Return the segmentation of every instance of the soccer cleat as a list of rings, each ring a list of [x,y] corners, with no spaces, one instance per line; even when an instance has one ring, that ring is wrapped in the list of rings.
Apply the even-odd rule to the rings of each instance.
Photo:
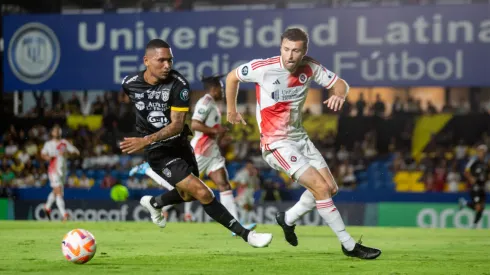
[[[150,203],[152,196],[143,196],[140,200],[140,205],[141,205],[147,209],[150,213],[151,218],[154,224],[155,224],[161,228],[164,228],[166,225],[166,218],[162,215],[161,210],[153,207]]]
[[[69,220],[69,214],[67,213],[65,213],[63,217],[62,221],[65,222]]]
[[[185,221],[183,222],[193,222],[194,220],[192,214],[188,213],[187,212],[184,216],[183,220]]]
[[[129,173],[129,176],[133,176],[135,174],[145,175],[147,169],[150,167],[148,163],[146,162],[145,162],[141,164],[132,168]]]
[[[266,247],[271,243],[273,235],[269,233],[257,233],[254,231],[250,231],[247,238],[247,243],[248,243],[253,247],[259,248]]]
[[[297,237],[294,231],[295,231],[295,225],[290,226],[286,224],[285,219],[285,212],[278,212],[276,215],[276,221],[282,228],[283,229],[286,241],[293,246],[297,246],[298,242]]]
[[[462,210],[467,204],[467,202],[464,198],[460,198],[459,201],[459,210]]]
[[[381,251],[379,249],[367,247],[362,245],[362,235],[361,238],[355,245],[354,249],[352,251],[348,251],[343,247],[345,246],[341,245],[342,250],[344,254],[345,255],[349,257],[354,257],[362,259],[369,259],[367,260],[375,259],[381,255]]]
[[[256,229],[257,225],[256,223],[253,223],[249,224],[243,225],[244,228],[251,231],[255,229]],[[234,236],[235,238],[236,234],[237,233],[232,232],[232,236]]]
[[[45,214],[49,221],[50,219],[51,221],[51,209],[49,209],[45,206],[44,205],[43,210]]]

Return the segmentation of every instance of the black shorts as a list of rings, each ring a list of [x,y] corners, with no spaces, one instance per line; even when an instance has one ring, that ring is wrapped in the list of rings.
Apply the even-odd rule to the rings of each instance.
[[[476,186],[473,186],[470,192],[471,199],[473,203],[481,203],[481,202],[485,203],[486,199],[485,187],[478,185],[474,185]]]
[[[197,177],[199,177],[199,172],[193,149],[188,140],[182,140],[182,143],[172,144],[172,147],[167,146],[163,146],[150,150],[146,152],[146,159],[152,169],[159,175],[173,186],[174,186],[191,174],[193,174]]]

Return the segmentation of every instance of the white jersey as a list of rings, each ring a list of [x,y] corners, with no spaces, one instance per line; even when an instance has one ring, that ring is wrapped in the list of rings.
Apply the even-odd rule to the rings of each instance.
[[[338,78],[336,74],[328,70],[312,58],[305,56],[297,70],[293,74],[284,68],[280,56],[276,56],[268,59],[256,59],[240,66],[236,70],[236,75],[241,82],[256,82],[256,94],[257,102],[256,115],[261,135],[261,145],[270,144],[276,141],[288,139],[287,140],[299,141],[308,137],[302,125],[302,109],[305,102],[311,81],[314,81],[320,85],[328,89],[334,85]]]
[[[221,123],[221,114],[219,109],[215,101],[211,95],[207,94],[199,99],[195,106],[195,110],[191,119],[199,121],[203,123],[208,127],[218,127]],[[191,139],[191,144],[194,149],[195,156],[206,156],[206,157],[219,155],[219,147],[217,143],[217,137],[212,137],[203,133],[199,131],[196,131],[192,140]]]
[[[41,152],[43,154],[47,155],[51,158],[48,170],[48,174],[65,175],[66,173],[66,159],[64,156],[64,152],[75,153],[79,151],[68,141],[64,139],[59,140],[50,140],[45,143]]]

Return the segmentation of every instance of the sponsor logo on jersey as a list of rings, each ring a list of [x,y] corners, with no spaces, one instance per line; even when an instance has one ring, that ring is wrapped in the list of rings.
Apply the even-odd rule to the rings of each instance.
[[[189,99],[189,90],[187,89],[183,89],[180,93],[180,98],[184,101],[188,101]]]
[[[135,81],[138,77],[138,75],[136,75],[134,76],[127,81],[126,84],[130,84],[128,83]]]
[[[170,89],[168,88],[164,88],[162,91],[162,100],[165,101],[165,102],[169,100],[170,93]]]
[[[248,75],[248,71],[249,72],[248,66],[244,66],[241,71],[244,76]]]
[[[145,106],[144,102],[140,101],[136,103],[135,102],[135,107],[139,110],[141,111],[142,110],[146,107]]]
[[[148,102],[147,106],[146,107],[147,111],[148,110],[163,111],[166,106],[166,104],[164,104],[157,102]]]
[[[161,111],[153,111],[149,113],[147,117],[147,121],[151,124],[156,128],[161,128],[169,124],[169,120],[166,118],[165,114]]]
[[[144,94],[142,93],[135,93],[134,95],[135,99],[143,99],[144,98]]]
[[[278,100],[279,102],[279,90],[276,90],[271,93],[271,98],[277,102]]]
[[[164,168],[162,172],[167,178],[170,178],[172,175],[171,171],[169,170],[171,169],[165,168]]]
[[[203,108],[200,108],[198,111],[199,114],[205,114],[206,112],[207,111]]]
[[[303,84],[307,81],[308,78],[306,74],[305,73],[301,73],[299,76],[299,82]]]

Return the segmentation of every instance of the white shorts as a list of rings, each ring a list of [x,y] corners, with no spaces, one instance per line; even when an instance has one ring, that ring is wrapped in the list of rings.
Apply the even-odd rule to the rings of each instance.
[[[282,140],[269,144],[264,145],[262,154],[265,161],[275,170],[282,170],[291,178],[297,179],[302,175],[295,175],[296,172],[308,164],[318,170],[322,168],[329,167],[321,154],[311,141],[311,140],[307,138],[300,141]],[[304,170],[299,172],[304,172]]]
[[[219,154],[217,154],[214,156],[208,157],[200,155],[196,155],[196,159],[198,166],[200,175],[204,173],[208,175],[212,172],[216,171],[222,168],[225,168],[225,158]]]
[[[48,173],[48,177],[50,184],[50,185],[52,188],[61,187],[59,186],[63,187],[64,186],[64,182],[65,176],[61,174],[55,173]]]

